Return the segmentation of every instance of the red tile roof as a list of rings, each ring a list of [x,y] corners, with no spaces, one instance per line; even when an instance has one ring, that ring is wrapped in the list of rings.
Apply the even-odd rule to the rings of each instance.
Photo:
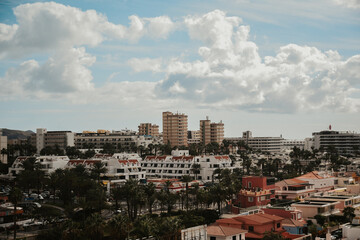
[[[207,235],[212,236],[233,236],[242,233],[247,233],[247,230],[241,229],[240,228],[227,226],[219,225],[215,223],[216,224],[211,225],[207,227]]]
[[[242,222],[245,224],[261,225],[263,224],[270,223],[274,221],[280,221],[284,219],[284,218],[277,216],[268,214],[264,214],[260,213],[258,214],[242,216],[235,217],[234,219]]]

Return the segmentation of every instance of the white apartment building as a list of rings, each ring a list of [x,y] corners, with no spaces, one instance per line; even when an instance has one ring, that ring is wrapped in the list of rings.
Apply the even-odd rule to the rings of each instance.
[[[300,149],[304,149],[305,143],[305,141],[303,140],[284,139],[283,138],[282,145],[282,151],[292,151],[294,147],[296,147]]]
[[[65,167],[69,161],[69,158],[66,156],[40,156],[36,157],[36,163],[40,163],[41,164],[41,168],[47,175],[53,172],[57,169],[61,169]],[[21,156],[17,158],[9,169],[9,171],[8,175],[12,176],[16,176],[17,175],[22,171],[24,170],[22,163],[30,157]]]
[[[96,162],[102,162],[108,171],[102,176],[108,178],[110,183],[123,182],[130,179],[145,179],[146,175],[145,171],[142,171],[141,166],[140,157],[136,154],[114,154],[114,156],[105,155],[97,154],[94,158],[90,159],[85,159],[70,160],[66,166],[68,168],[75,168],[78,164],[84,165],[86,169],[90,170]]]
[[[162,144],[162,137],[146,136],[141,136],[134,134],[137,132],[116,132],[114,131],[111,133],[107,131],[95,132],[91,132],[85,131],[82,133],[77,133],[75,136],[75,144],[76,148],[81,149],[86,149],[90,146],[97,149],[102,149],[106,143],[111,144],[117,149],[120,145],[123,148],[130,148],[132,145],[137,147],[142,146],[145,148],[150,144]],[[132,135],[126,135],[127,133]]]
[[[339,153],[346,154],[351,154],[355,152],[360,150],[360,134],[358,133],[346,131],[340,131],[324,130],[326,131],[316,132],[312,133],[314,140],[314,145],[315,149],[324,148],[325,151],[327,149],[326,148],[331,146],[336,148]]]
[[[265,152],[279,152],[282,150],[283,142],[284,139],[280,136],[281,137],[253,137],[251,131],[245,131],[247,132],[243,132],[243,137],[226,138],[226,141],[227,140],[231,142],[236,143],[240,141],[244,141],[248,146],[256,150],[264,151]]]
[[[173,155],[163,156],[148,156],[143,160],[141,164],[142,168],[146,173],[147,177],[151,178],[173,178],[180,179],[184,175],[190,175],[194,176],[191,170],[193,164],[199,164],[201,169],[199,174],[197,174],[197,180],[208,181],[212,181],[213,177],[214,170],[218,168],[223,169],[227,168],[229,169],[233,169],[231,159],[227,156],[215,156],[211,155],[193,156],[189,156],[187,150],[183,150],[184,154],[173,152]]]
[[[71,147],[75,146],[74,141],[74,133],[70,131],[47,131],[47,129],[43,128],[38,128],[36,131],[36,142],[37,154],[40,154],[40,152],[43,148],[47,147],[51,147],[53,148],[57,146],[61,149],[64,150],[69,146]]]

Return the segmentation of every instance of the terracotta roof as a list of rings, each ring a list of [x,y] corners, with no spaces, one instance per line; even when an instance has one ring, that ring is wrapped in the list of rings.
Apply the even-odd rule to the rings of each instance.
[[[207,227],[207,235],[214,236],[231,236],[236,235],[242,233],[247,233],[247,230],[241,229],[240,228],[227,226],[219,225],[215,223],[216,224],[211,225]]]
[[[216,223],[224,225],[232,224],[233,225],[242,225],[242,222],[240,222],[236,220],[233,218],[229,218],[225,219],[220,219],[216,221]]]
[[[284,219],[284,218],[277,216],[268,214],[264,214],[260,213],[258,214],[242,216],[235,217],[234,219],[240,221],[245,223],[243,224],[248,224],[261,225],[266,223],[270,223],[274,221],[280,221]]]
[[[288,218],[282,221],[283,225],[287,226],[291,226],[302,227],[307,224],[304,220],[301,221]]]

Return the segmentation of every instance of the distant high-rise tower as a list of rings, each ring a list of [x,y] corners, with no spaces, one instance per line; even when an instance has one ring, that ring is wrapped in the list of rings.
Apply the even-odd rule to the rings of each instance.
[[[178,113],[174,114],[170,112],[163,112],[162,117],[163,115],[163,140],[164,144],[170,143],[171,147],[178,146],[186,146],[188,145],[187,140],[188,120],[188,116],[184,114],[180,114]]]
[[[211,141],[211,121],[206,116],[206,120],[200,120],[200,141],[205,145],[209,144]]]
[[[154,124],[148,123],[141,123],[138,128],[139,128],[139,135],[150,135],[154,137],[158,137],[159,135],[159,126]]]
[[[211,123],[207,116],[206,120],[200,120],[200,139],[202,144],[206,145],[212,142],[216,142],[219,144],[221,144],[224,138],[224,125],[221,120],[219,123]]]

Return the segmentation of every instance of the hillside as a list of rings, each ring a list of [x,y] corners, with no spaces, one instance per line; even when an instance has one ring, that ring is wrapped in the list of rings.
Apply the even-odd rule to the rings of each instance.
[[[30,130],[25,131],[2,128],[1,131],[3,136],[7,136],[8,138],[8,140],[17,139],[26,139],[33,134],[34,134],[34,132]]]

